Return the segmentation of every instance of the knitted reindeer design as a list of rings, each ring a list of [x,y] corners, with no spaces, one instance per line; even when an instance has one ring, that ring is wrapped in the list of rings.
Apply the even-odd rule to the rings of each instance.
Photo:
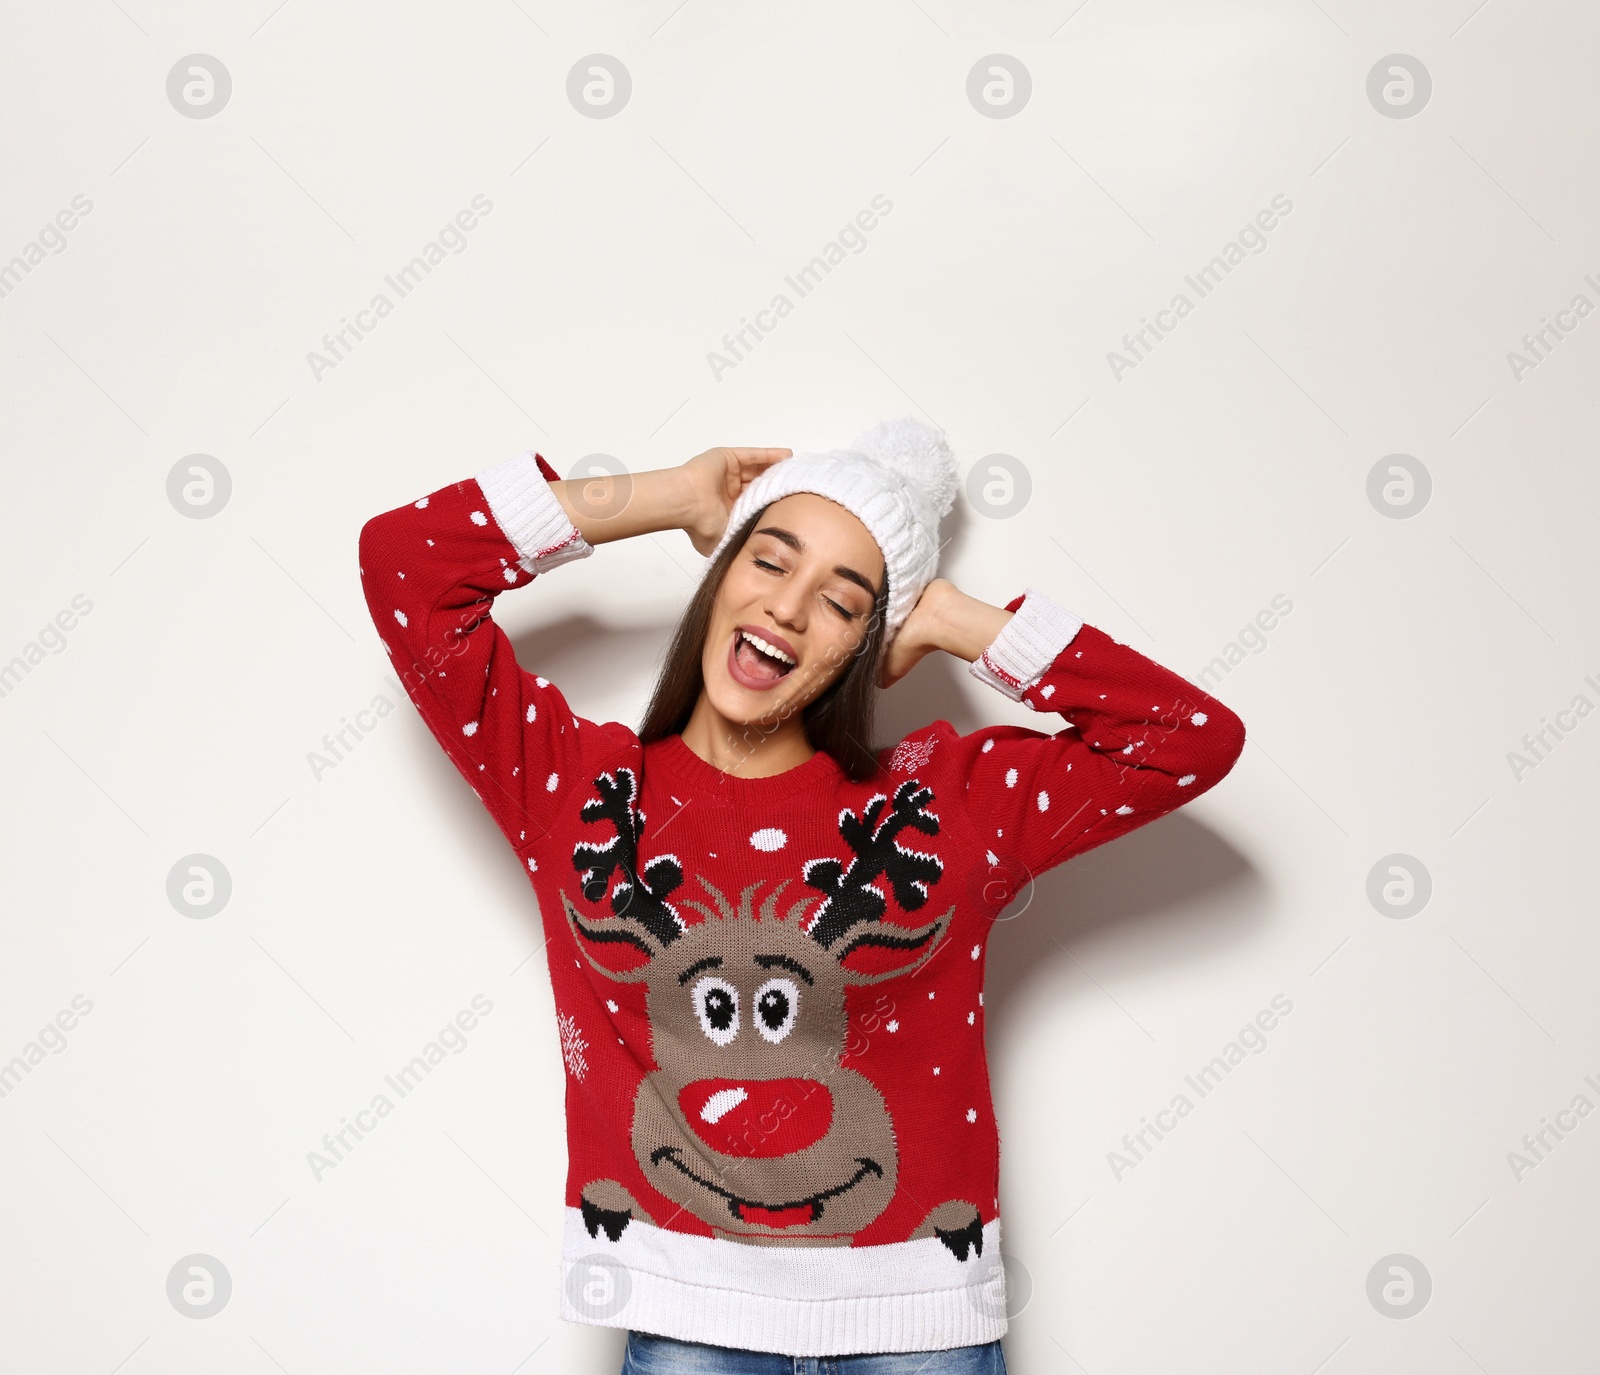
[[[880,1091],[863,1073],[840,1065],[847,1038],[846,988],[908,976],[937,950],[956,907],[918,928],[884,921],[889,894],[908,912],[922,908],[944,869],[938,856],[902,845],[905,833],[939,834],[931,790],[912,778],[870,800],[858,816],[846,807],[837,824],[850,858],[817,857],[802,865],[802,884],[817,891],[779,906],[791,878],[781,879],[756,903],[763,880],[750,884],[732,902],[703,876],[695,876],[714,906],[686,896],[683,866],[671,853],[639,861],[645,817],[638,809],[634,772],[620,767],[597,778],[580,817],[612,828],[609,839],[577,843],[573,856],[585,899],[594,904],[609,895],[610,916],[587,920],[563,892],[566,916],[590,964],[609,980],[644,983],[656,1068],[643,1079],[635,1100],[631,1139],[635,1159],[652,1187],[710,1226],[715,1235],[748,1244],[843,1246],[885,1210],[895,1193],[899,1161],[893,1125]],[[632,1220],[656,1224],[624,1184],[602,1178],[583,1187],[580,1206],[589,1235],[617,1240]],[[951,1199],[932,1209],[910,1238],[938,1237],[959,1262],[982,1250],[981,1217],[972,1202]],[[643,954],[645,960],[623,970],[602,963],[595,951],[618,944]],[[680,907],[703,919],[685,923]]]

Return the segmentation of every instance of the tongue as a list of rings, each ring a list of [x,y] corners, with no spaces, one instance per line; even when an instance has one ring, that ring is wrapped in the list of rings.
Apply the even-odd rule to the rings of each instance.
[[[740,1203],[739,1208],[740,1217],[745,1221],[771,1227],[781,1228],[809,1224],[813,1219],[813,1210],[810,1204],[778,1209],[772,1209],[749,1203]]]
[[[753,677],[761,679],[775,679],[780,676],[785,666],[759,651],[746,639],[740,634],[736,647],[736,654],[741,668]]]

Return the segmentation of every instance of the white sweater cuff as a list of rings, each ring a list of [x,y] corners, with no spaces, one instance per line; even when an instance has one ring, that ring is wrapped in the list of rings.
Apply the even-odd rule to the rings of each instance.
[[[1020,700],[1027,689],[1033,686],[1076,635],[1083,622],[1034,589],[1028,588],[1020,605],[993,641],[969,667],[971,674],[1014,700]]]
[[[475,476],[498,526],[518,552],[520,565],[530,574],[538,574],[572,559],[587,557],[594,550],[572,523],[541,472],[532,451],[526,451]]]

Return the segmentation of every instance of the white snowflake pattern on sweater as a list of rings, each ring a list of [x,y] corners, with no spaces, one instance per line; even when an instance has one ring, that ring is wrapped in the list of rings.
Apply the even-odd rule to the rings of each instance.
[[[567,1069],[577,1081],[582,1082],[588,1069],[588,1064],[584,1053],[590,1046],[580,1032],[575,1018],[558,1011],[557,1018],[562,1054]]]
[[[899,742],[892,751],[888,766],[890,772],[903,772],[909,774],[927,765],[933,754],[936,742],[934,738],[928,737],[921,740],[905,739]]]

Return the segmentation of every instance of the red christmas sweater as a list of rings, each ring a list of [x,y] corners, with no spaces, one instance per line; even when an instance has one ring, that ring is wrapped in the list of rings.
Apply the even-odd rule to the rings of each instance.
[[[568,1151],[562,1297],[566,1318],[798,1356],[939,1349],[990,1341],[1006,1330],[998,1229],[998,1139],[984,1052],[984,954],[993,919],[1035,875],[1166,814],[1220,781],[1243,748],[1242,722],[1209,694],[1028,589],[1006,606],[1015,613],[970,670],[983,682],[1057,721],[1049,732],[1002,724],[963,735],[939,719],[878,753],[878,773],[854,784],[824,752],[775,777],[739,778],[705,763],[676,736],[644,745],[626,724],[582,718],[550,680],[524,669],[491,614],[493,599],[591,550],[546,483],[558,476],[539,454],[527,453],[368,521],[359,538],[363,588],[376,627],[415,706],[521,858],[542,916],[566,1079]]]

